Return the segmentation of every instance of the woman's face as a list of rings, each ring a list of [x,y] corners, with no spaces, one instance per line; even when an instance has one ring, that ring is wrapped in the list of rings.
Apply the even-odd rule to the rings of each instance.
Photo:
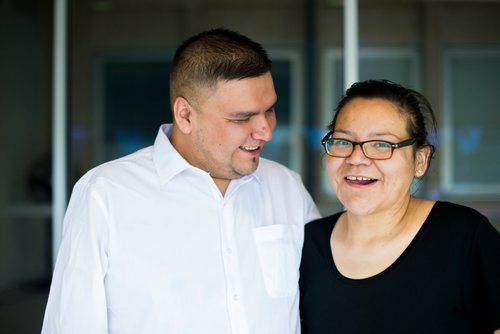
[[[327,172],[329,180],[339,199],[349,212],[361,215],[366,215],[392,209],[396,209],[408,201],[410,194],[410,187],[414,177],[423,173],[416,170],[425,170],[425,153],[418,151],[416,155],[413,146],[407,146],[394,150],[392,157],[387,160],[373,160],[365,156],[360,146],[356,145],[352,154],[345,158],[326,156]],[[407,119],[392,102],[379,98],[356,98],[348,102],[340,111],[332,137],[359,142],[370,140],[382,140],[397,143],[410,138],[407,129]]]

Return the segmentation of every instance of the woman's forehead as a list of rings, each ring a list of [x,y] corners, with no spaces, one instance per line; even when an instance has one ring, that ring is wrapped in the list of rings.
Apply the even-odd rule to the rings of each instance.
[[[356,98],[347,103],[339,112],[335,126],[335,131],[350,132],[360,132],[366,135],[374,136],[386,134],[401,135],[405,135],[407,127],[407,116],[392,102],[388,100],[377,98],[370,99],[360,98]]]

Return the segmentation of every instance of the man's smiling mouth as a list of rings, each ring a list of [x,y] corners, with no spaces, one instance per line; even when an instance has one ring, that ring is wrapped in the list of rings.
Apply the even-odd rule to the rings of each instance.
[[[259,146],[240,146],[240,148],[246,151],[255,151],[259,149],[261,147]]]

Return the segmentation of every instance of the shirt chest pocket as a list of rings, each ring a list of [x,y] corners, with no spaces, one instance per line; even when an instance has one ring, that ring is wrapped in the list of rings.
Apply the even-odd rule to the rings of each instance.
[[[254,228],[253,233],[256,244],[261,271],[267,292],[272,297],[279,298],[293,296],[297,291],[301,249],[300,239],[300,228],[294,225],[285,225],[281,224]]]

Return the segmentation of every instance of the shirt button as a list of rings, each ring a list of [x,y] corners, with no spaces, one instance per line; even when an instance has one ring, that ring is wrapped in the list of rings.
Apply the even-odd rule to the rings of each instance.
[[[231,248],[227,248],[226,250],[228,254],[232,254],[232,249]]]
[[[236,294],[233,295],[233,300],[236,301],[238,301],[238,295]]]

